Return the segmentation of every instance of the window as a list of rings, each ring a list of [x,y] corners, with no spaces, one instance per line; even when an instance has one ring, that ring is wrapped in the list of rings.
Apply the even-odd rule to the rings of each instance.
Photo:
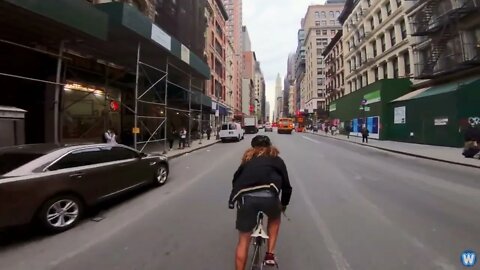
[[[318,26],[320,26],[320,21],[315,21],[315,25]]]
[[[378,81],[379,79],[379,71],[378,67],[375,67],[374,70],[375,81]]]
[[[320,14],[317,10],[315,13],[315,18],[320,18]]]
[[[335,14],[334,11],[330,11],[329,14],[331,18],[335,18]]]
[[[321,30],[317,29],[316,31],[316,35],[320,36],[322,32]]]
[[[394,46],[396,43],[395,29],[393,26],[389,31],[389,33],[391,41],[391,46]]]
[[[335,20],[330,20],[330,25],[335,25]]]
[[[380,25],[382,22],[382,14],[380,9],[377,13],[377,17]]]
[[[326,18],[326,13],[327,12],[323,11],[321,13],[321,18],[325,18],[324,19]]]
[[[401,2],[403,1],[399,0],[396,0],[397,8],[401,6],[402,3]]]
[[[321,23],[322,26],[326,26],[327,25],[327,21],[326,20],[322,20]]]
[[[375,27],[374,23],[374,19],[372,16],[369,21],[370,23],[371,31],[373,31]]]
[[[340,15],[340,11],[336,11],[335,13],[335,17],[338,18]]]
[[[326,30],[322,30],[322,35],[327,36],[328,35],[328,31]]]
[[[0,154],[0,175],[6,174],[7,173],[24,165],[44,155],[43,154],[29,153],[26,152],[24,153],[7,152],[5,153]]]
[[[367,0],[367,6],[370,7],[371,5],[371,0]]]
[[[405,20],[402,20],[400,23],[400,28],[401,32],[402,40],[406,39],[407,37],[406,25]]]
[[[386,35],[381,35],[380,38],[381,42],[381,46],[382,52],[385,52],[386,51],[385,36]]]
[[[373,57],[376,57],[377,55],[377,50],[376,41],[373,41],[371,44],[373,52]]]
[[[336,33],[336,31],[335,30],[331,30],[331,35],[335,35]]]
[[[404,58],[405,72],[405,76],[409,76],[411,72],[410,65],[410,58],[409,53],[408,51],[404,53]]]
[[[394,78],[398,78],[399,76],[398,60],[398,58],[394,58],[392,62],[393,68],[393,76]]]
[[[89,148],[87,149],[75,151],[69,154],[58,161],[49,167],[48,169],[52,171],[61,169],[72,168],[91,165],[106,162],[108,162],[108,150],[102,150],[99,148]]]
[[[118,147],[113,147],[109,152],[109,161],[117,161],[131,159],[138,157],[138,153],[126,148],[120,147],[116,146]],[[109,150],[107,149],[101,149],[104,150]]]
[[[386,79],[388,78],[388,72],[387,63],[385,63],[382,65],[383,71],[383,78]]]
[[[393,13],[392,12],[390,1],[389,3],[389,0],[385,6],[388,17],[389,16]]]

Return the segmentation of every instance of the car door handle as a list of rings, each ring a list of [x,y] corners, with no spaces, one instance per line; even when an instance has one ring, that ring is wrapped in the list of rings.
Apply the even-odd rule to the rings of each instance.
[[[69,175],[69,177],[75,179],[79,179],[83,178],[84,174],[83,172],[79,172],[81,173],[77,173]]]

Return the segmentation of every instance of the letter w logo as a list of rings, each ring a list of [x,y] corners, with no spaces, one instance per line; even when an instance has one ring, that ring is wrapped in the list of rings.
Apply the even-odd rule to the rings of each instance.
[[[461,260],[463,265],[467,267],[471,267],[475,265],[476,263],[476,253],[473,251],[464,251],[461,256]]]

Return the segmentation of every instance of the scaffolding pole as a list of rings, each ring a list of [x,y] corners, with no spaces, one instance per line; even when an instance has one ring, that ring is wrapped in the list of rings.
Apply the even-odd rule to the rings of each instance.
[[[192,90],[192,79],[190,73],[189,75],[189,93],[188,91],[189,99],[189,104],[188,121],[189,121],[188,126],[188,147],[191,147],[191,128],[192,120],[191,122],[192,114],[191,104]]]
[[[168,122],[168,80],[169,64],[169,60],[167,56],[166,61],[166,68],[165,73],[166,71],[165,80],[165,96],[164,100],[165,106],[165,120],[164,139],[165,137],[164,144],[164,149],[163,154],[166,154],[167,152],[167,148]]]
[[[54,108],[54,143],[58,144],[60,141],[59,137],[59,133],[60,127],[59,129],[60,115],[60,94],[62,86],[60,85],[61,75],[62,66],[64,46],[64,40],[61,40],[59,48],[59,52],[57,61],[56,82],[55,87]]]
[[[139,81],[140,55],[141,45],[139,41],[137,48],[137,53],[136,70],[135,89],[135,93],[134,122],[134,129],[136,130],[132,130],[134,137],[134,148],[137,149],[138,123],[138,95]]]

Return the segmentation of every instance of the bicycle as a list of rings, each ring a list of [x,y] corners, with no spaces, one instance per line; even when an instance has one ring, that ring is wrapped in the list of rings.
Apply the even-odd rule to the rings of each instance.
[[[260,258],[262,246],[269,237],[263,228],[263,219],[264,213],[260,210],[257,215],[257,224],[251,236],[253,239],[254,252],[253,253],[253,258],[252,258],[250,270],[260,270],[264,269],[264,263]],[[278,265],[276,265],[277,270],[278,269]]]

